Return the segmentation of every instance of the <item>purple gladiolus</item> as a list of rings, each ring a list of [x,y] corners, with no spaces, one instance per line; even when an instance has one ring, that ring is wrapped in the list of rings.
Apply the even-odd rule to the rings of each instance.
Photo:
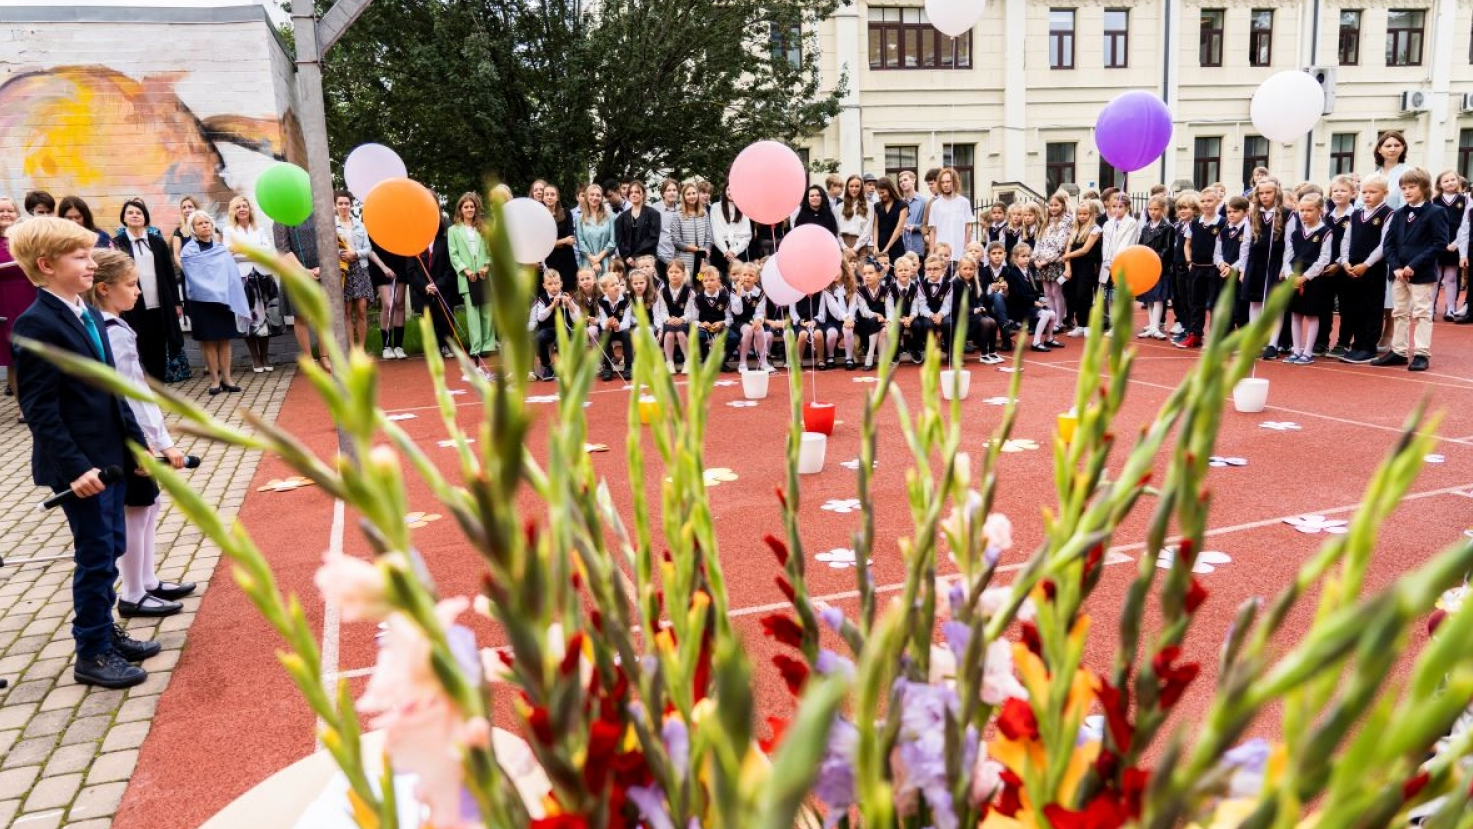
[[[821,674],[826,676],[837,674],[852,678],[856,670],[854,663],[850,660],[831,650],[821,649],[815,661],[815,669]]]
[[[648,829],[674,829],[673,822],[665,808],[663,796],[660,790],[652,786],[650,787],[631,787],[626,790],[626,794],[629,800],[635,804]]]
[[[662,728],[662,738],[671,761],[678,774],[682,778],[686,775],[689,763],[689,734],[684,721],[677,716],[671,716],[666,718]]]
[[[858,730],[853,724],[841,718],[836,718],[830,731],[827,745],[812,792],[826,807],[825,829],[832,829],[847,813],[855,798],[855,783],[854,764],[857,750]]]
[[[837,608],[830,605],[819,610],[817,614],[821,621],[835,633],[841,632],[845,618],[843,612]]]

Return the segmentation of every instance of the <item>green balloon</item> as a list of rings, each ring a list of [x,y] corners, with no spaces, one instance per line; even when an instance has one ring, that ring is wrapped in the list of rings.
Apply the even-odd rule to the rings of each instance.
[[[298,165],[282,162],[272,165],[262,172],[256,181],[255,188],[256,200],[261,210],[275,222],[290,226],[299,225],[307,219],[313,208],[309,174]]]

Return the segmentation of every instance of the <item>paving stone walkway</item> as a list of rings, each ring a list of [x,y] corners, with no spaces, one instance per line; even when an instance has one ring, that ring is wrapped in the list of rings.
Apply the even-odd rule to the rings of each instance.
[[[169,581],[197,581],[201,589],[184,601],[184,612],[162,620],[131,619],[126,626],[135,639],[158,639],[164,652],[144,663],[150,677],[144,684],[119,692],[77,685],[72,677],[70,560],[23,566],[22,559],[68,553],[71,539],[60,509],[41,514],[34,507],[46,494],[30,483],[30,434],[18,421],[15,398],[0,398],[0,553],[7,563],[0,570],[0,674],[11,686],[0,691],[0,829],[107,829],[121,801],[161,696],[187,643],[187,633],[217,567],[220,552],[165,501],[157,533],[159,577]],[[197,489],[229,519],[239,510],[255,471],[258,455],[211,444],[174,432],[183,452],[204,455],[202,467],[188,473]],[[244,406],[274,422],[296,370],[288,363],[269,373],[237,372],[243,393],[208,397],[202,371],[177,387],[216,415],[240,424],[234,412]]]

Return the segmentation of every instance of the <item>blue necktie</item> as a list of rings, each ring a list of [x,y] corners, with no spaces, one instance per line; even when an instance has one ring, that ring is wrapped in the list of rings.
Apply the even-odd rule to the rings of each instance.
[[[99,332],[90,314],[84,311],[81,317],[82,322],[85,328],[89,338],[97,354],[99,360],[105,361],[106,358],[104,349]]]

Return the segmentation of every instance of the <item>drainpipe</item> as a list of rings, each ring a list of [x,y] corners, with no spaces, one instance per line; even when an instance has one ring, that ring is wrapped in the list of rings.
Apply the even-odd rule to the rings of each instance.
[[[1171,67],[1175,56],[1173,48],[1176,44],[1172,36],[1172,27],[1174,22],[1172,16],[1173,1],[1167,0],[1164,4],[1164,20],[1162,90],[1161,100],[1169,107],[1171,103],[1170,90]],[[1164,150],[1159,160],[1161,169],[1160,176],[1162,183],[1169,187],[1166,154]],[[1170,141],[1177,141],[1174,133]]]
[[[1315,67],[1318,63],[1317,58],[1319,23],[1321,0],[1314,0],[1311,27],[1310,54],[1310,65]],[[1304,181],[1313,181],[1313,150],[1316,128],[1312,128],[1308,136],[1305,151],[1305,160]]]

